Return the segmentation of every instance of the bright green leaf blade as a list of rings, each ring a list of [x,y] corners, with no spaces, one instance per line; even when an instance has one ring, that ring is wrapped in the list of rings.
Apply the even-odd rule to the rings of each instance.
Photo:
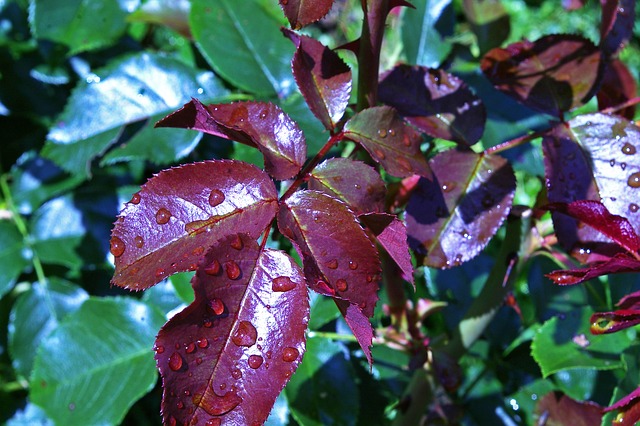
[[[294,51],[294,46],[280,34],[280,23],[271,16],[254,0],[237,1],[233,0],[220,0],[213,2],[206,0],[194,0],[191,9],[190,22],[196,44],[201,52],[217,73],[236,86],[249,92],[265,95],[277,95],[282,98],[289,94],[295,86],[290,67],[290,61]]]
[[[413,2],[417,10],[406,9],[403,16],[402,39],[408,63],[426,66],[437,69],[452,49],[452,43],[443,39],[445,37],[453,35],[454,17],[452,0],[428,0],[426,1]]]
[[[125,17],[135,8],[137,1],[119,2],[111,0],[35,0],[31,2],[29,18],[32,30],[36,38],[50,40],[65,44],[69,47],[71,54],[92,49],[112,43],[123,34],[126,28]]]
[[[292,415],[303,426],[320,426],[329,424],[344,425],[356,425],[358,416],[359,391],[353,380],[354,373],[351,366],[345,357],[343,345],[327,339],[311,337],[307,341],[307,349],[302,362],[286,387],[285,392]]]
[[[61,320],[70,313],[75,312],[89,296],[84,290],[73,284],[54,277],[45,285],[36,283],[26,292],[21,294],[12,309],[9,321],[9,348],[13,367],[20,374],[26,378],[30,375],[37,349],[42,341],[56,328]]]
[[[580,308],[553,318],[547,321],[537,330],[532,343],[532,355],[540,367],[544,377],[564,369],[579,368],[589,368],[604,370],[625,367],[620,355],[632,342],[625,333],[618,333],[603,335],[591,335],[589,329],[590,324],[589,319],[592,312],[590,308]]]
[[[37,354],[31,379],[30,399],[42,408],[59,425],[116,424],[120,422],[133,402],[150,390],[156,382],[157,377],[152,348],[155,335],[166,319],[161,313],[145,304],[128,299],[114,298],[91,298],[84,303],[78,311],[68,317],[42,344]]]
[[[28,264],[27,260],[23,257],[24,246],[22,236],[14,224],[7,220],[0,220],[0,297],[12,288],[21,272]]]

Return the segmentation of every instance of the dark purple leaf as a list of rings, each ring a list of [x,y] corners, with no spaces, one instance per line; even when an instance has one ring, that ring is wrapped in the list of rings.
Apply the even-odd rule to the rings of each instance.
[[[602,18],[600,31],[601,37],[600,47],[605,55],[610,56],[617,52],[623,45],[629,41],[633,33],[633,29],[635,20],[635,8],[636,0],[600,0],[602,7]]]
[[[299,35],[292,31],[283,28],[284,34],[292,40],[297,48],[292,61],[292,69],[295,80],[312,113],[322,122],[326,129],[332,130],[343,115],[348,104],[350,96],[352,82],[350,69],[337,54],[314,39],[303,35]]]
[[[602,407],[592,401],[579,402],[569,397],[558,391],[549,393],[542,398],[537,405],[535,411],[541,419],[544,415],[545,420],[544,426],[600,426],[602,417]]]
[[[596,313],[592,315],[590,320],[591,324],[590,330],[592,334],[608,334],[640,324],[640,310],[628,310],[624,309],[608,312]]]
[[[410,246],[421,259],[424,265],[441,268],[456,266],[476,256],[485,246],[500,227],[511,207],[515,189],[515,178],[511,167],[503,157],[479,154],[469,151],[449,150],[439,154],[430,161],[430,166],[435,176],[433,181],[421,178],[408,203],[406,220]]]
[[[584,268],[571,270],[560,270],[554,271],[545,275],[559,285],[571,285],[580,283],[604,275],[615,273],[636,272],[640,272],[640,260],[625,254],[618,254],[606,261],[595,262]]]
[[[325,161],[316,167],[311,173],[309,181],[309,189],[320,191],[346,202],[356,214],[383,211],[386,191],[385,185],[377,171],[363,162],[342,158],[333,158]]]
[[[359,307],[344,300],[333,298],[336,304],[347,324],[352,331],[364,353],[369,363],[370,367],[373,365],[373,360],[370,347],[374,336],[374,332],[368,317]]]
[[[616,426],[635,426],[639,420],[640,422],[640,404],[638,404],[638,398],[640,398],[640,387],[639,387],[616,403],[603,409],[603,412],[609,412],[615,410],[621,410],[616,419],[617,420]]]
[[[463,0],[462,5],[462,9],[470,24],[472,30],[476,37],[481,53],[483,53],[494,47],[500,46],[507,38],[510,32],[510,21],[509,16],[500,0]]]
[[[534,42],[524,41],[512,44],[505,48],[497,48],[490,51],[482,58],[481,66],[484,73],[497,88],[530,107],[557,117],[563,113],[587,102],[593,94],[598,82],[601,63],[600,51],[591,41],[576,35],[548,35]]]
[[[597,201],[589,200],[581,200],[570,203],[553,203],[547,206],[549,210],[562,213],[572,217],[578,220],[602,233],[627,250],[633,252],[637,252],[640,248],[640,240],[633,227],[626,218],[616,215],[612,215],[603,204]]]
[[[192,281],[195,297],[194,302],[167,322],[158,334],[155,347],[157,364],[163,379],[163,396],[162,411],[165,425],[183,424],[207,426],[225,424],[249,425],[264,423],[276,398],[300,363],[305,349],[305,334],[309,312],[308,296],[302,272],[295,262],[284,252],[268,249],[261,251],[254,239],[245,234],[234,234],[220,240],[203,258]]]
[[[361,223],[374,234],[379,244],[384,248],[400,269],[403,279],[414,285],[413,272],[413,268],[407,238],[407,232],[406,227],[403,222],[393,215],[384,213],[370,213],[359,216]]]
[[[625,296],[615,305],[623,309],[635,309],[640,310],[640,291],[636,291]]]
[[[148,181],[123,209],[112,232],[111,251],[115,258],[115,271],[112,284],[135,290],[141,290],[149,287],[176,272],[195,269],[210,243],[226,235],[241,231],[256,237],[261,234],[274,218],[277,207],[277,192],[272,180],[262,171],[251,165],[236,161],[225,160],[194,163],[163,171]]]
[[[635,97],[637,92],[637,85],[634,77],[624,63],[618,59],[613,59],[607,65],[600,89],[597,94],[598,106],[599,110],[617,106]],[[632,121],[635,115],[635,104],[615,113]]]
[[[333,4],[333,0],[279,0],[279,3],[292,28],[297,30],[309,24],[317,21],[323,18],[329,11]]]
[[[431,173],[425,159],[420,150],[421,135],[410,126],[408,126],[393,108],[385,106],[364,109],[356,114],[345,124],[344,131],[345,137],[362,145],[375,161],[379,162],[389,174],[398,177],[404,177],[416,174],[423,176],[430,177]]]
[[[215,104],[204,106],[195,98],[180,109],[156,123],[156,127],[174,127],[198,130],[221,137],[238,141],[257,148],[263,153],[265,161],[265,170],[276,179],[288,179],[296,175],[300,170],[306,158],[306,144],[304,136],[296,123],[276,105],[264,102],[239,102],[228,104]]]
[[[381,101],[397,109],[399,113],[405,117],[407,121],[426,133],[432,136],[468,145],[472,145],[480,139],[483,133],[486,120],[486,111],[482,102],[468,87],[462,80],[442,70],[431,69],[424,67],[404,65],[399,65],[384,75],[379,85],[379,96]]]

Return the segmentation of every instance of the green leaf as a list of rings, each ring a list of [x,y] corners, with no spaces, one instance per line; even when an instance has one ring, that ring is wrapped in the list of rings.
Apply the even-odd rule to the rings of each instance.
[[[24,257],[23,252],[25,248],[23,242],[22,236],[17,228],[11,221],[5,220],[0,220],[0,297],[12,288],[21,272],[29,263]]]
[[[114,298],[89,298],[78,311],[68,316],[60,326],[44,340],[37,354],[31,379],[30,400],[38,405],[58,424],[119,424],[131,404],[151,389],[156,382],[157,376],[151,348],[157,331],[166,320],[161,313],[145,304],[130,299]]]
[[[29,17],[31,28],[35,36],[40,39],[46,39],[65,44],[70,48],[69,55],[110,44],[123,34],[126,28],[125,18],[136,6],[139,1],[87,0],[32,0]]]
[[[246,91],[263,95],[277,95],[282,98],[293,91],[295,84],[291,73],[290,62],[295,47],[279,33],[280,23],[259,6],[257,0],[236,1],[232,0],[219,0],[213,3],[207,0],[194,0],[191,9],[190,22],[196,45],[217,73],[234,85]]]
[[[166,115],[176,109],[195,96],[208,100],[219,99],[228,93],[210,72],[200,72],[177,60],[145,52],[112,63],[89,77],[75,88],[64,110],[50,130],[41,155],[52,160],[69,172],[88,176],[92,159],[103,154],[118,139],[125,125],[144,120],[148,120],[131,142],[124,154],[112,154],[108,160],[121,159],[130,159],[133,154],[140,155],[146,149],[147,158],[159,163],[166,163],[171,155],[183,156],[190,152],[200,136],[191,134],[174,147],[165,135],[159,149],[157,143],[158,131],[150,131],[154,124],[154,117]]]
[[[328,323],[340,317],[340,313],[332,299],[322,296],[315,292],[309,292],[310,303],[311,307],[310,313],[309,326],[309,330],[318,330]]]
[[[354,374],[353,369],[345,357],[344,348],[341,344],[327,339],[311,337],[307,341],[307,350],[302,362],[285,389],[285,394],[288,400],[291,412],[296,421],[305,426],[325,425],[329,424],[348,425],[355,425],[358,417],[359,391],[353,380]]]
[[[52,277],[46,286],[35,282],[28,291],[20,295],[12,309],[9,321],[9,348],[13,367],[20,374],[26,378],[30,375],[37,349],[42,341],[55,329],[64,317],[76,311],[84,301],[88,298],[88,294],[82,289],[71,283]]]
[[[540,367],[544,377],[564,369],[579,368],[591,368],[599,370],[605,370],[625,367],[620,355],[632,342],[625,333],[617,333],[605,335],[591,335],[589,330],[591,309],[585,307],[548,319],[537,331],[532,342],[532,355]]]
[[[406,9],[403,16],[402,39],[407,59],[407,63],[427,66],[433,68],[438,68],[452,49],[452,43],[442,38],[453,35],[454,18],[452,0],[428,0],[423,2],[413,2],[417,10]]]

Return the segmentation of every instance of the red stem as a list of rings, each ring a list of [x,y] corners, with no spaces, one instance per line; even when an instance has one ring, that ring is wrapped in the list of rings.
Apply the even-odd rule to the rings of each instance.
[[[601,111],[601,113],[607,114],[611,114],[616,112],[620,110],[637,104],[640,103],[640,97],[635,97],[631,99],[630,99],[623,103],[612,107],[607,108]]]
[[[546,129],[542,131],[538,131],[509,140],[486,149],[484,152],[486,155],[493,154],[504,151],[522,145],[531,141],[536,138],[544,136],[550,129]]]
[[[362,0],[361,2],[364,13],[363,27],[360,42],[358,57],[358,96],[357,111],[377,105],[377,100],[380,54],[386,19],[389,11],[389,0]]]

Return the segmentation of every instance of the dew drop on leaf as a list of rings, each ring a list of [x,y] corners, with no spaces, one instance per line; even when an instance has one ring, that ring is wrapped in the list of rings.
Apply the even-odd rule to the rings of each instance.
[[[291,277],[284,276],[280,276],[273,279],[272,284],[272,290],[275,292],[286,292],[296,287],[296,283],[289,278]]]
[[[236,234],[233,240],[231,241],[230,246],[236,250],[240,250],[243,248],[243,244],[242,240],[239,235]]]
[[[158,354],[162,354],[163,353],[165,349],[164,350],[164,346],[160,345],[162,346],[158,346],[155,348],[155,352]]]
[[[181,355],[179,353],[175,352],[170,356],[168,363],[170,369],[174,371],[178,371],[182,368],[183,364],[183,360]]]
[[[628,178],[628,185],[633,188],[640,188],[640,172],[637,172],[633,174]]]
[[[134,193],[130,201],[130,203],[135,204],[139,204],[141,200],[141,198],[140,194],[136,192],[137,193]]]
[[[336,282],[336,289],[341,292],[343,292],[347,290],[348,289],[348,285],[345,279],[338,279]]]
[[[115,257],[121,257],[124,252],[126,247],[124,242],[118,237],[112,237],[110,241],[110,250],[111,254]]]
[[[204,272],[208,275],[218,275],[221,271],[221,266],[218,260],[214,259],[204,270]]]
[[[209,203],[211,207],[215,207],[222,203],[225,199],[225,196],[223,192],[217,189],[213,189],[210,194],[208,200]]]
[[[171,213],[165,208],[161,208],[157,211],[156,216],[156,222],[161,225],[164,224],[168,223],[171,217]]]
[[[197,341],[197,345],[198,347],[203,349],[208,347],[209,343],[207,338],[202,338]]]
[[[394,129],[390,129],[388,130],[388,134],[390,137],[394,137],[395,135],[395,131]]]
[[[182,401],[178,401],[178,403],[176,405],[178,409],[184,409],[184,403]]]
[[[386,138],[387,134],[387,130],[383,129],[379,129],[377,132],[379,137],[383,139]]]
[[[192,250],[192,255],[197,256],[201,256],[204,252],[205,250],[203,246],[199,246]]]
[[[335,295],[335,290],[329,286],[326,282],[322,280],[318,280],[316,283],[316,287],[317,287],[319,292],[322,293],[327,294],[332,296]]]
[[[232,377],[236,380],[240,379],[242,377],[242,373],[241,370],[237,369],[233,369],[231,373]]]
[[[354,270],[356,270],[358,267],[358,263],[355,261],[349,261],[349,269]]]
[[[206,421],[205,426],[220,426],[222,420],[219,418],[213,418]]]
[[[457,186],[456,182],[444,182],[441,187],[443,192],[447,193],[452,191]]]
[[[291,362],[295,361],[298,357],[299,356],[299,352],[296,348],[290,347],[286,347],[283,351],[282,360],[286,362]]]
[[[157,279],[161,279],[165,277],[166,276],[166,272],[164,268],[158,268],[155,273],[155,275]]]
[[[257,337],[257,331],[251,323],[247,321],[240,321],[240,322],[236,331],[232,338],[233,343],[238,346],[244,346],[248,347],[252,346],[256,343]]]
[[[191,354],[192,353],[196,350],[196,346],[194,342],[191,342],[186,346],[185,351],[187,354]]]
[[[636,213],[640,208],[637,204],[633,203],[629,204],[629,209],[632,213]]]
[[[337,269],[338,265],[338,261],[337,259],[333,259],[327,263],[327,267],[330,269]]]
[[[203,320],[203,325],[205,328],[209,328],[213,325],[211,320],[210,319],[207,319]]]
[[[144,245],[144,241],[143,237],[140,236],[136,236],[134,239],[134,243],[137,248],[142,248]]]
[[[609,162],[610,166],[613,167],[614,167],[616,162],[615,159],[611,159]]]
[[[219,316],[223,314],[225,309],[224,303],[219,299],[215,298],[209,300],[207,305],[208,307],[214,314]]]
[[[236,109],[235,109],[231,115],[230,120],[230,124],[234,124],[238,122],[244,122],[248,117],[248,112],[247,108],[243,105],[239,104]]]
[[[199,365],[202,363],[202,359],[203,358],[199,357],[197,358],[196,359],[196,364]]]
[[[621,162],[623,163],[620,163],[620,166],[622,170],[625,170],[627,165],[625,162]]]
[[[227,277],[232,280],[234,280],[238,279],[241,275],[241,270],[237,263],[232,260],[228,260],[230,261],[225,262],[224,266],[226,273]]]
[[[208,414],[216,416],[225,414],[232,410],[242,402],[242,398],[232,391],[227,392],[222,396],[217,396],[214,392],[207,389],[204,395],[196,393],[192,399],[194,405],[202,407]]]
[[[624,144],[621,150],[622,150],[622,153],[628,155],[632,155],[636,153],[636,149],[635,146],[627,142],[627,143]]]
[[[384,160],[386,157],[385,153],[381,150],[377,149],[375,149],[374,148],[373,153],[379,160]],[[400,158],[402,158],[401,156]]]
[[[263,357],[259,355],[250,355],[248,359],[248,364],[252,369],[256,369],[260,367],[262,365],[263,361]]]

